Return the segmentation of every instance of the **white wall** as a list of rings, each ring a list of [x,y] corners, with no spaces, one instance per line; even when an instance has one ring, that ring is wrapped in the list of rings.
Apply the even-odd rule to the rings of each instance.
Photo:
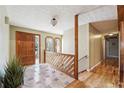
[[[69,30],[64,32],[62,39],[62,52],[65,53],[70,54],[74,54],[74,43],[75,45],[74,40],[74,29],[73,28]]]
[[[84,25],[79,26],[79,31],[77,32],[79,32],[78,36],[79,34],[78,38],[79,36],[78,40],[79,38],[78,43],[79,44],[78,47],[79,51],[78,49],[79,58],[77,59],[79,59],[85,56],[85,55],[89,56],[89,24],[86,24]],[[63,35],[62,48],[62,52],[65,53],[69,54],[71,54],[69,53],[74,54],[74,43],[75,45],[74,38],[74,29],[74,28],[67,31],[65,31]],[[79,71],[84,70],[88,68],[89,59],[90,58],[86,59],[82,62],[79,63]]]
[[[90,53],[89,57],[89,61],[90,69],[94,68],[95,66],[101,62],[102,62],[103,58],[103,51],[102,38],[102,34],[95,28],[91,25],[89,27],[90,34],[89,41],[90,39],[89,48],[89,55]]]
[[[79,54],[79,59],[86,55],[89,55],[89,24],[87,24],[79,26],[78,40],[78,44],[79,44],[78,48]]]
[[[89,68],[89,30],[89,24],[87,24],[79,26],[78,40],[78,59],[81,59],[81,62],[80,60],[79,62],[79,72],[80,72]],[[85,58],[84,56],[87,56],[88,58]],[[81,58],[83,57],[84,57],[82,60]]]
[[[5,16],[7,16],[7,14],[5,6],[0,6],[0,72],[3,72],[3,67],[4,67],[6,63],[9,58],[9,25],[7,24],[5,24]]]

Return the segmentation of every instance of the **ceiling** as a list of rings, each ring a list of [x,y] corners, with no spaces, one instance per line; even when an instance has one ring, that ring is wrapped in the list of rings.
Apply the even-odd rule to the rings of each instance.
[[[7,8],[8,15],[10,19],[10,24],[12,25],[29,28],[41,31],[49,32],[59,34],[63,34],[63,32],[73,27],[74,25],[74,15],[79,14],[80,14],[79,19],[79,23],[80,25],[85,24],[89,22],[101,20],[114,19],[118,18],[117,17],[116,10],[116,6],[104,6],[96,5],[98,6],[88,5],[63,5],[59,6],[55,5],[30,5],[24,6],[15,5],[17,6],[12,5],[8,5]],[[51,20],[55,15],[58,22],[56,26],[54,27],[52,26],[50,22]]]
[[[108,21],[104,21],[96,22],[92,23],[92,27],[93,26],[102,33],[104,33],[117,32],[118,30],[118,24],[117,20],[106,20]]]

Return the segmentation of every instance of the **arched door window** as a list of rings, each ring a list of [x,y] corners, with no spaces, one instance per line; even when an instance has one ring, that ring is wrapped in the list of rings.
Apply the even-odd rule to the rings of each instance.
[[[54,39],[53,38],[49,36],[50,37],[46,37],[45,42],[45,47],[46,51],[49,51],[54,52]]]
[[[55,52],[61,52],[61,39],[59,38],[55,38]]]

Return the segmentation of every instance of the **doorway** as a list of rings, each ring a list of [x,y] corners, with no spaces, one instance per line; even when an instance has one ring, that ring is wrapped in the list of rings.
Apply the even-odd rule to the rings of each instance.
[[[35,64],[38,65],[39,65],[40,61],[40,36],[39,35],[35,35]]]
[[[110,34],[110,35],[105,36],[105,54],[106,58],[118,58],[119,56],[119,43],[118,34],[113,34],[115,35]]]
[[[24,65],[28,65],[39,64],[41,59],[40,58],[40,53],[41,55],[40,48],[40,42],[41,44],[40,39],[40,35],[38,34],[34,34],[30,33],[22,32],[17,31],[16,34],[16,56],[21,60],[21,64]]]
[[[104,35],[105,41],[105,64],[112,65],[113,67],[118,69],[119,67],[119,35],[117,34],[109,34],[105,36]]]

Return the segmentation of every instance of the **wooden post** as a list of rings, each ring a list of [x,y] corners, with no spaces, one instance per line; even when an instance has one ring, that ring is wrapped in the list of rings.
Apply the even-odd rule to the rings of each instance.
[[[120,67],[119,74],[120,78],[119,76],[120,83],[124,82],[124,21],[123,21],[121,22],[120,23]]]
[[[78,79],[78,15],[75,15],[75,54],[74,67],[74,75],[75,79],[79,80]]]
[[[44,63],[46,63],[46,50],[44,50]]]
[[[120,32],[120,50],[119,48],[120,52],[120,56],[119,54],[120,57],[119,66],[119,87],[122,87],[122,83],[124,83],[124,5],[119,5],[117,6],[118,18],[118,29]]]

